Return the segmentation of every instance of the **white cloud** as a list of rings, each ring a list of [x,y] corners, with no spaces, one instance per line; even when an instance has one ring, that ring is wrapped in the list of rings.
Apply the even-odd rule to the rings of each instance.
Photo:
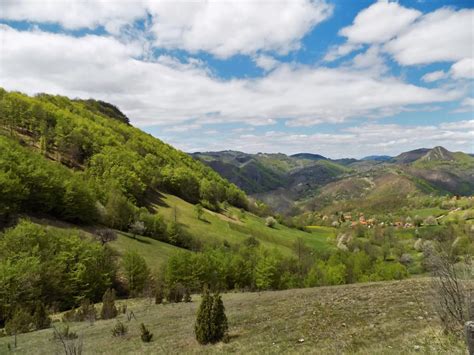
[[[422,80],[425,82],[429,82],[429,83],[441,80],[442,79],[446,78],[447,74],[443,71],[442,70],[440,71],[436,71],[425,74],[421,79]]]
[[[325,61],[329,61],[327,62],[333,61],[350,53],[361,48],[363,46],[359,44],[347,43],[345,43],[341,45],[331,46],[331,47],[323,59]]]
[[[440,128],[442,129],[451,130],[467,130],[474,131],[474,120],[464,120],[462,121],[448,122],[440,124]],[[474,106],[474,102],[473,101],[472,106]]]
[[[301,38],[316,25],[331,16],[333,7],[322,0],[262,1],[178,1],[179,5],[174,1],[132,0],[111,1],[107,0],[3,0],[0,18],[5,19],[57,23],[67,29],[96,28],[103,25],[111,34],[118,34],[123,25],[132,25],[134,21],[151,16],[150,30],[154,36],[154,46],[171,49],[183,49],[190,52],[206,51],[223,59],[238,54],[250,55],[260,51],[274,51],[284,54],[299,47]]]
[[[462,101],[459,108],[452,112],[457,113],[462,113],[469,112],[474,115],[474,98],[470,97],[463,99]]]
[[[474,58],[465,58],[456,63],[452,66],[450,71],[452,76],[455,78],[460,79],[458,78],[474,79]],[[474,47],[470,49],[474,51]]]
[[[385,49],[402,65],[407,65],[426,64],[436,62],[446,62],[462,60],[473,56],[473,32],[474,10],[470,10],[466,9],[457,11],[449,8],[442,8],[431,13],[425,15],[397,37],[385,45]]]
[[[347,37],[349,42],[354,43],[383,43],[389,40],[399,33],[414,21],[422,14],[419,11],[403,7],[396,2],[391,2],[382,0],[361,11],[356,17],[352,25],[344,28],[339,31],[340,35]]]
[[[473,36],[474,10],[470,9],[457,10],[450,8],[441,8],[428,14],[423,14],[416,10],[403,7],[399,3],[381,0],[358,13],[351,26],[340,29],[339,34],[347,38],[347,42],[337,47],[331,47],[325,57],[326,60],[332,60],[348,54],[354,50],[358,49],[357,44],[374,44],[383,45],[382,50],[390,54],[400,65],[411,65],[426,64],[438,62],[458,62],[473,57],[474,40]],[[469,70],[468,77],[470,77],[472,70],[463,66],[459,70],[462,77]],[[424,78],[428,80],[433,79],[429,75]],[[465,61],[458,65],[468,65]]]
[[[271,131],[260,134],[252,134],[240,135],[224,141],[199,142],[208,146],[203,150],[224,150],[231,146],[233,149],[251,153],[264,152],[283,152],[289,154],[297,153],[304,151],[316,153],[333,158],[355,157],[359,158],[374,154],[385,154],[395,156],[402,152],[423,147],[429,148],[440,145],[452,151],[460,151],[473,152],[472,142],[474,138],[474,120],[444,123],[437,125],[424,126],[416,125],[409,126],[393,124],[368,124],[344,129],[339,133],[325,133],[305,134]],[[191,152],[194,142],[181,142],[181,148]]]
[[[182,4],[178,7],[172,2],[157,2],[150,6],[150,11],[154,15],[152,29],[156,37],[155,43],[157,47],[185,49],[190,52],[205,51],[213,54],[218,57],[227,58],[235,54],[253,54],[260,50],[267,51],[275,51],[281,54],[285,54],[292,50],[299,48],[299,40],[314,26],[328,18],[332,13],[332,6],[321,0],[296,0],[290,1],[202,1]]]
[[[146,16],[146,10],[145,1],[120,0],[112,2],[108,0],[27,0],[2,0],[2,10],[0,17],[7,20],[28,21],[43,23],[57,23],[67,29],[77,29],[86,28],[93,29],[103,25],[110,33],[117,33],[120,27],[133,21]]]
[[[260,55],[254,58],[254,60],[255,64],[266,71],[269,71],[275,68],[279,63],[279,61],[274,58],[270,56],[264,55]]]
[[[199,124],[226,122],[241,122],[253,125],[269,125],[279,119],[286,120],[289,126],[312,125],[323,122],[338,122],[357,117],[378,117],[389,116],[411,107],[456,100],[465,93],[449,89],[428,89],[409,84],[397,78],[369,75],[365,72],[351,68],[331,68],[286,64],[281,64],[263,78],[222,80],[214,77],[203,65],[186,64],[180,65],[168,58],[151,62],[138,60],[144,50],[140,43],[122,43],[111,37],[87,36],[79,38],[50,33],[17,31],[7,26],[0,26],[0,85],[10,90],[18,90],[30,93],[47,92],[85,98],[92,97],[114,103],[126,112],[136,125],[172,125],[192,120]]]
[[[367,49],[364,53],[361,53],[354,57],[352,61],[353,67],[355,68],[367,70],[375,74],[381,74],[389,70],[388,69],[382,54],[378,45],[373,45]]]

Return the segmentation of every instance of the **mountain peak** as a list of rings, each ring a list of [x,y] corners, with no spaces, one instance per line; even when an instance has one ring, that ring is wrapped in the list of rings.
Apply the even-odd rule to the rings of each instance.
[[[439,146],[437,146],[432,149],[424,155],[421,159],[427,161],[450,161],[455,160],[455,159],[452,153],[443,147]]]

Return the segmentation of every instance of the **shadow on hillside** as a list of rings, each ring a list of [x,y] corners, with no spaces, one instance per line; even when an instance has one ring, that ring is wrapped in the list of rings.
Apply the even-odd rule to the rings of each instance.
[[[153,205],[156,205],[160,207],[171,207],[164,201],[165,197],[162,193],[156,190],[151,190],[153,191],[148,192],[145,198],[145,203],[146,207],[150,210],[154,210]]]
[[[152,243],[148,240],[144,240],[142,236],[136,236],[135,238],[132,236],[126,233],[122,232],[119,232],[117,233],[128,238],[129,239],[134,240],[141,243],[146,244],[150,244]]]

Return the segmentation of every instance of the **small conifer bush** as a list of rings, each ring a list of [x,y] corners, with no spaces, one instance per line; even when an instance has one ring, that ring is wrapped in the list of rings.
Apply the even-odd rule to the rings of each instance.
[[[115,292],[113,289],[109,289],[104,293],[103,298],[103,303],[101,311],[101,318],[104,319],[111,319],[116,317],[118,312],[118,311],[115,305]]]
[[[112,330],[112,335],[115,337],[120,337],[125,335],[128,331],[128,327],[124,325],[121,321],[117,320],[117,322]]]
[[[225,309],[221,297],[218,293],[211,295],[206,288],[202,296],[202,300],[199,308],[195,325],[195,332],[196,340],[201,344],[216,343],[222,340],[226,340],[228,328],[227,318],[225,314]]]
[[[36,330],[45,329],[45,328],[49,328],[51,323],[51,319],[48,314],[46,308],[42,302],[38,302],[35,308],[35,311],[33,315],[33,321],[35,325]]]
[[[153,337],[153,333],[150,332],[148,328],[143,324],[145,323],[141,323],[140,327],[141,335],[141,340],[144,342],[151,342],[151,341]]]

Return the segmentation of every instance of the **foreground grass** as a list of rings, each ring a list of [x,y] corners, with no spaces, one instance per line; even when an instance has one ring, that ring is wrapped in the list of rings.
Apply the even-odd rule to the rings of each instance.
[[[342,286],[255,293],[224,293],[223,298],[229,322],[230,342],[206,346],[199,345],[194,338],[193,327],[200,296],[193,296],[193,303],[154,305],[150,300],[138,299],[124,301],[137,318],[128,322],[123,314],[118,317],[129,327],[129,334],[122,338],[113,338],[110,332],[116,320],[97,321],[92,325],[86,322],[70,324],[71,329],[83,337],[84,354],[145,354],[168,353],[211,353],[232,352],[246,354],[275,353],[301,353],[332,354],[336,353],[379,354],[424,353],[465,354],[462,342],[451,343],[441,336],[437,319],[429,303],[429,279],[413,279],[401,281],[360,284]],[[12,353],[21,354],[52,354],[61,350],[52,339],[52,329],[18,335],[18,348]],[[154,341],[147,344],[140,342],[139,325],[143,321],[154,334]],[[13,343],[12,337],[0,338],[0,353],[7,353],[7,343]]]

